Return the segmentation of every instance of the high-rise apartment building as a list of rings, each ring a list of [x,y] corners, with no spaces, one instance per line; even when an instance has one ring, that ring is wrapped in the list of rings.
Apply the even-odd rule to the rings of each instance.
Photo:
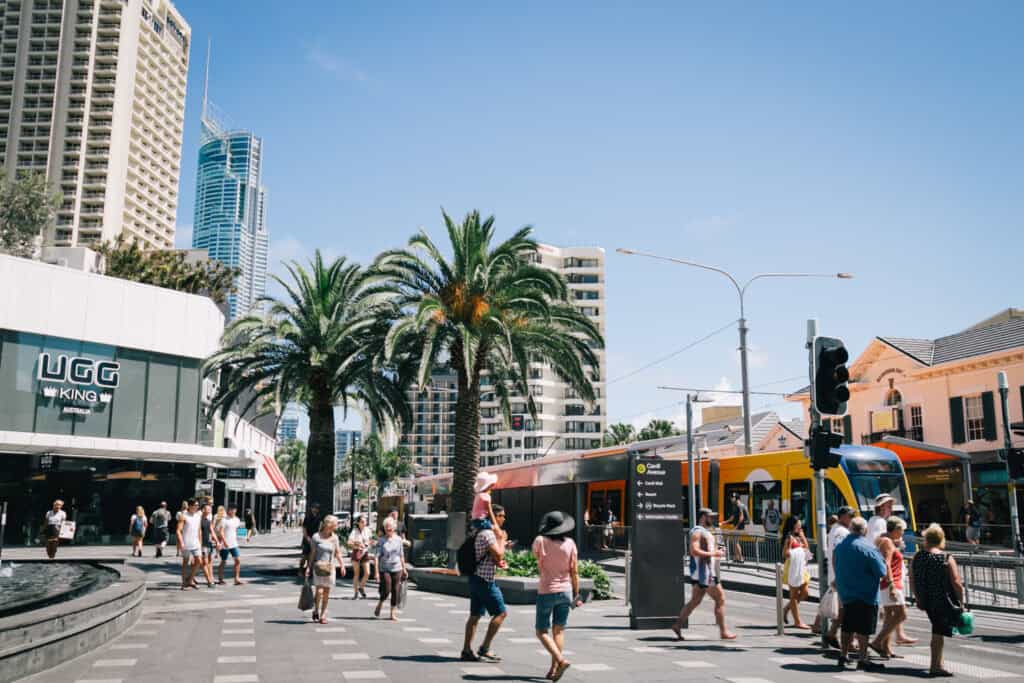
[[[87,245],[114,239],[120,233],[151,248],[173,248],[191,28],[168,0],[0,0],[0,165],[10,174],[22,171],[44,172],[50,184],[64,195],[54,225],[44,237],[44,244],[61,247]]]
[[[427,388],[423,391],[411,391],[408,396],[414,419],[408,431],[401,436],[399,444],[409,451],[417,468],[417,474],[435,474],[450,471],[454,454],[454,412],[457,395],[457,377],[454,371],[442,367],[433,373]]]
[[[297,435],[299,423],[299,417],[291,415],[283,415],[279,421],[277,431],[277,440],[279,444],[291,440],[297,439]]]
[[[531,460],[546,455],[599,447],[606,427],[605,368],[605,351],[597,348],[599,367],[592,369],[597,400],[589,405],[545,363],[530,363],[528,386],[538,410],[536,419],[529,418],[523,398],[511,400],[512,414],[521,417],[523,429],[514,431],[506,423],[486,377],[481,378],[480,463],[485,467],[521,459]],[[444,370],[433,374],[427,391],[409,393],[415,419],[411,429],[401,437],[400,443],[410,450],[423,475],[449,471],[454,450],[454,413],[457,383],[455,372]],[[558,247],[540,245],[535,263],[563,274],[568,282],[571,302],[594,322],[604,335],[604,249],[588,247]]]
[[[362,441],[362,432],[358,430],[340,430],[335,430],[335,472],[339,471],[343,463],[346,456],[353,450],[361,445]]]
[[[204,91],[192,247],[206,249],[210,258],[239,269],[235,292],[228,296],[228,318],[233,319],[247,314],[265,293],[268,258],[269,236],[266,227],[266,191],[262,184],[263,141],[248,130],[232,130],[214,115]]]

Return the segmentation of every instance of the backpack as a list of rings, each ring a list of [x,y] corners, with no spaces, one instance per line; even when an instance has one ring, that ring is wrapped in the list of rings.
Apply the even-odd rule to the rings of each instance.
[[[476,540],[476,532],[469,533],[457,552],[457,565],[460,575],[465,576],[470,576],[475,574],[478,563],[475,546]]]
[[[142,533],[144,526],[144,521],[141,517],[135,516],[133,523],[133,531],[140,534]]]

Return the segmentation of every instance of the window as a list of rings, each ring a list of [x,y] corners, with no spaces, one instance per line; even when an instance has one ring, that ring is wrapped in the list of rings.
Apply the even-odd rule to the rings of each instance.
[[[900,392],[895,389],[890,389],[887,393],[884,405],[888,407],[897,406],[902,405],[902,397]]]
[[[825,483],[826,515],[830,515],[837,514],[839,508],[849,504],[840,490],[831,480],[826,478]]]
[[[980,396],[964,397],[965,418],[967,437],[968,441],[979,440],[983,440],[985,436],[984,423],[984,414],[982,398]]]
[[[811,479],[795,479],[791,481],[790,510],[791,515],[800,519],[806,536],[810,537],[815,532],[808,525],[812,518],[811,511]]]
[[[910,419],[910,434],[908,435],[912,440],[923,441],[923,420],[922,407],[919,405],[909,407]]]
[[[770,481],[754,482],[752,486],[752,497],[750,513],[754,524],[763,524],[766,533],[777,533],[780,527],[781,515],[781,481],[776,480]]]

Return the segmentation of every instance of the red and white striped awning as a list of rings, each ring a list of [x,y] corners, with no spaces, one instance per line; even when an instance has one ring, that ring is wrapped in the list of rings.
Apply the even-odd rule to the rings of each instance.
[[[262,466],[273,485],[279,493],[291,493],[291,488],[286,478],[274,459],[269,456],[263,455]]]

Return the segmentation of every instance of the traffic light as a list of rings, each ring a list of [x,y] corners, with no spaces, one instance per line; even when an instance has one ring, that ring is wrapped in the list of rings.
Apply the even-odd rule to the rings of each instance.
[[[840,457],[839,453],[833,453],[833,449],[843,445],[843,435],[832,433],[826,428],[818,427],[811,434],[810,442],[811,468],[817,470],[838,467],[840,463]]]
[[[1024,477],[1024,449],[1018,448],[1011,448],[1007,453],[1007,466],[1009,477],[1015,480]]]
[[[850,356],[841,339],[826,337],[815,337],[813,353],[814,371],[814,401],[816,410],[823,415],[842,415],[846,413],[846,403],[850,395],[848,386],[849,372],[845,364]]]

